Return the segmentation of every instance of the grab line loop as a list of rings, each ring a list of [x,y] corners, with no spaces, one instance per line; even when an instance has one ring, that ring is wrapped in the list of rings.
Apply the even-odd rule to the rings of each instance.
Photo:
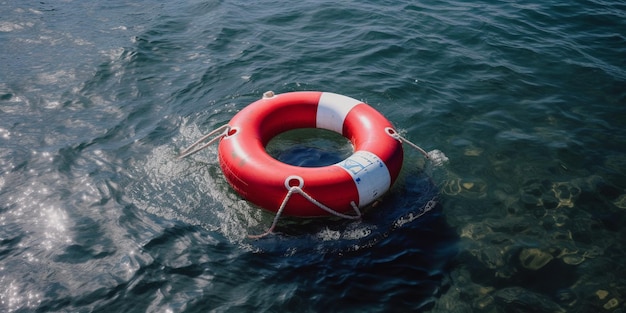
[[[351,205],[356,214],[357,215],[349,215],[338,212],[321,203],[305,192],[302,188],[304,185],[304,181],[302,177],[295,175],[291,175],[285,179],[284,184],[288,191],[282,202],[280,207],[275,216],[272,224],[268,230],[262,234],[258,235],[248,235],[249,238],[253,238],[255,239],[265,237],[273,232],[277,224],[280,217],[292,195],[295,193],[301,194],[306,199],[325,211],[334,215],[342,218],[356,220],[361,218],[362,214],[355,202],[351,201]],[[290,183],[295,180],[300,184],[297,186],[291,186]]]
[[[221,126],[207,134],[203,136],[195,142],[185,149],[179,154],[178,159],[181,159],[196,153],[204,149],[213,143],[222,138],[228,135],[231,129],[230,125],[226,124]],[[219,133],[221,131],[222,133],[202,145],[201,147],[196,147],[211,137]]]

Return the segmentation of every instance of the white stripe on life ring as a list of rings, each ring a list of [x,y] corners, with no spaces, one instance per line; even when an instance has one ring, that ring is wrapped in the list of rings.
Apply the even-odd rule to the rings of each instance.
[[[368,151],[361,150],[356,152],[346,159],[336,164],[338,166],[342,168],[351,175],[358,191],[359,197],[359,202],[358,206],[362,207],[372,202],[383,195],[390,188],[391,180],[390,174],[388,169],[384,162],[376,155]]]
[[[362,102],[346,96],[333,93],[323,92],[318,103],[316,121],[316,127],[334,131],[342,135],[344,120],[351,109]]]

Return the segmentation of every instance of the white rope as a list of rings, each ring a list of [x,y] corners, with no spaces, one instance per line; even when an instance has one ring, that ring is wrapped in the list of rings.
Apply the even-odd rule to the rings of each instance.
[[[230,129],[230,125],[226,124],[221,126],[207,134],[203,136],[191,145],[185,149],[179,154],[178,159],[181,159],[196,153],[203,149],[207,147],[218,140],[228,135]],[[206,143],[199,147],[196,147],[199,145],[210,137],[215,135],[220,132],[221,131],[223,132],[217,136]]]
[[[302,189],[304,182],[302,178],[298,176],[293,175],[286,178],[285,185],[288,191],[282,202],[280,207],[275,216],[272,224],[268,230],[262,234],[258,235],[248,235],[249,238],[258,239],[271,234],[275,228],[281,215],[285,208],[289,200],[294,193],[297,193],[301,195],[310,202],[329,213],[342,218],[356,220],[361,218],[362,214],[355,202],[351,201],[351,205],[356,214],[357,215],[349,215],[338,212],[321,203],[308,194]],[[289,182],[293,180],[298,180],[299,184],[298,186],[290,186]]]
[[[439,166],[445,162],[449,160],[442,152],[438,150],[434,150],[427,152],[423,149],[402,136],[395,130],[392,128],[388,127],[384,129],[388,135],[395,139],[407,144],[419,152],[427,159],[432,162],[435,166]]]

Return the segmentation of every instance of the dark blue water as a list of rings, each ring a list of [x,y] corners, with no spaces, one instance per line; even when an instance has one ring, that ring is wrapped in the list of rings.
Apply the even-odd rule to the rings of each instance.
[[[626,230],[626,131],[626,4],[619,1],[346,1],[142,1],[116,0],[108,1],[3,1],[0,10],[0,312],[403,312],[622,312],[626,307]],[[441,149],[450,160],[441,166],[433,166],[406,145],[403,173],[390,192],[359,221],[281,219],[276,234],[255,240],[246,236],[264,232],[274,218],[241,199],[225,181],[218,164],[215,146],[180,161],[176,154],[205,133],[227,123],[233,115],[269,90],[279,93],[302,90],[330,91],[363,100],[384,114],[406,138],[428,150]],[[315,133],[301,140],[292,135],[279,138],[270,147],[278,159],[307,166],[335,162],[351,152],[344,139]]]

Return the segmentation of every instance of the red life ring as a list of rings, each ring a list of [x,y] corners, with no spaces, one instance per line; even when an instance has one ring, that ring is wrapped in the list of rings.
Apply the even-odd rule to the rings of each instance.
[[[399,175],[403,161],[402,142],[393,136],[395,131],[391,123],[371,106],[352,98],[337,94],[324,92],[302,91],[267,96],[247,106],[234,116],[228,124],[229,129],[220,141],[218,149],[219,162],[226,179],[236,192],[249,201],[269,211],[277,212],[291,186],[298,186],[314,199],[340,213],[353,211],[352,202],[361,208],[371,203],[388,191]],[[320,167],[301,167],[285,164],[275,159],[266,152],[265,147],[272,138],[285,131],[301,128],[321,128],[337,132],[350,140],[354,147],[354,153],[346,159],[336,164]],[[314,217],[330,214],[300,194],[292,196],[284,208],[283,214],[301,217]]]

